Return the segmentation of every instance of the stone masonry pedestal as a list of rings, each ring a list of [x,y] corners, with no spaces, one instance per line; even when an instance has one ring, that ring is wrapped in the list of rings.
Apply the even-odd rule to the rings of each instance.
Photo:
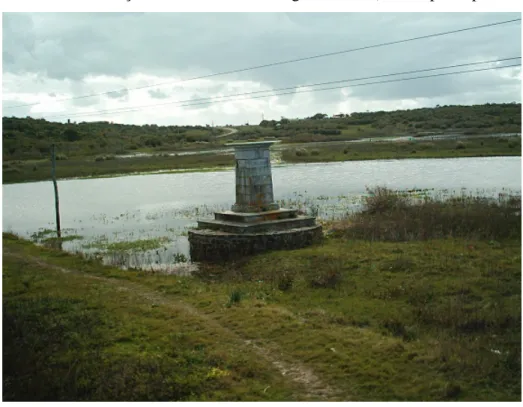
[[[296,210],[280,208],[274,201],[269,147],[275,142],[266,141],[260,142],[230,144],[235,150],[236,201],[230,211],[216,212],[214,220],[198,220],[198,228],[188,232],[192,261],[222,261],[271,250],[301,248],[320,241],[322,237],[322,228],[314,222],[316,218],[298,215]]]

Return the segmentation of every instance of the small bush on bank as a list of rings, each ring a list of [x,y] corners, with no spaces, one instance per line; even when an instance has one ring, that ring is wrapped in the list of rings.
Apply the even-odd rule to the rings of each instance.
[[[404,209],[408,206],[408,201],[407,197],[401,195],[384,187],[377,187],[373,189],[366,188],[368,195],[365,199],[365,204],[364,213],[371,214],[384,213],[399,209]]]
[[[290,273],[283,273],[278,279],[277,283],[278,285],[278,289],[282,291],[287,291],[291,290],[294,284],[295,276],[294,274]]]
[[[321,271],[317,273],[309,279],[309,284],[311,288],[330,288],[332,289],[337,287],[341,282],[342,275],[339,271],[335,270],[328,270],[326,271]]]
[[[309,152],[305,149],[296,149],[295,151],[295,155],[299,157],[308,156],[309,154]]]
[[[451,237],[462,237],[478,239],[492,239],[519,238],[521,234],[521,197],[515,197],[505,200],[496,200],[484,198],[468,197],[457,197],[446,200],[441,200],[426,197],[423,201],[415,201],[409,197],[382,187],[370,190],[370,195],[366,198],[363,212],[349,216],[350,227],[338,232],[347,237],[374,240],[403,241]]]

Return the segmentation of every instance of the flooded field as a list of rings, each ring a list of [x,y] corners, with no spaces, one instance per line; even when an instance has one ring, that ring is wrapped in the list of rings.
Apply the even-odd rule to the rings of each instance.
[[[215,211],[228,210],[234,202],[234,170],[215,172],[141,175],[98,179],[68,180],[59,182],[61,217],[65,250],[101,257],[105,262],[120,266],[189,274],[191,268],[187,230],[195,226],[198,218],[212,218]],[[296,208],[317,217],[321,222],[334,219],[359,209],[367,187],[382,186],[420,196],[431,193],[441,197],[463,194],[497,197],[501,194],[521,194],[521,157],[492,157],[479,158],[392,160],[360,161],[287,165],[273,164],[273,178],[275,198],[282,207]],[[3,185],[3,229],[44,244],[55,236],[54,198],[52,182],[39,182],[7,185]]]

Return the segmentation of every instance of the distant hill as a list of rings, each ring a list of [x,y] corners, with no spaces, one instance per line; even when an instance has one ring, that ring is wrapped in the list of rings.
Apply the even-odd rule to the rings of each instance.
[[[318,113],[308,118],[300,119],[263,120],[258,126],[241,126],[239,131],[235,136],[240,139],[262,137],[274,137],[289,142],[325,141],[371,138],[399,135],[415,136],[430,133],[455,133],[476,134],[514,132],[521,132],[521,104],[508,103],[506,104],[491,104],[467,106],[439,106],[435,108],[425,108],[409,110],[366,112],[357,112],[349,114],[340,113],[330,117],[323,113]]]
[[[443,133],[454,132],[473,134],[508,132],[521,132],[521,104],[506,103],[468,106],[445,106],[408,110],[367,112],[341,113],[332,118],[323,113],[318,113],[309,118],[297,119],[265,120],[255,126],[235,126],[240,130],[230,138],[237,139],[276,138],[286,142],[297,142],[342,140],[400,135],[420,135],[429,132]],[[219,145],[227,140],[214,138],[222,131],[203,126],[189,126],[127,125],[104,122],[61,123],[29,118],[3,117],[3,160],[14,160],[48,158],[51,143],[56,143],[60,154],[66,157],[73,156],[94,156],[100,154],[116,154],[137,151],[159,151],[176,150],[191,147],[197,147],[203,143],[207,146]]]
[[[216,135],[221,134],[221,130],[203,126],[188,126],[128,125],[105,122],[94,122],[68,123],[51,122],[43,119],[2,117],[3,160],[18,159],[36,159],[49,156],[50,144],[56,143],[60,152],[69,156],[79,156],[103,154],[114,154],[140,150],[170,150],[182,148],[191,145],[197,146],[197,143],[211,143]]]

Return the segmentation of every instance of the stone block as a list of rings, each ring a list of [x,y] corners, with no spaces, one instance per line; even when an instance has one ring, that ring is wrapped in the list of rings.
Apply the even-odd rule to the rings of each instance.
[[[188,233],[190,245],[190,252],[191,260],[197,262],[215,262],[231,260],[271,250],[290,250],[304,247],[321,242],[323,236],[322,229],[320,225],[309,227],[305,227],[297,229],[274,232],[238,235],[233,233],[229,233],[206,230],[193,230]]]

